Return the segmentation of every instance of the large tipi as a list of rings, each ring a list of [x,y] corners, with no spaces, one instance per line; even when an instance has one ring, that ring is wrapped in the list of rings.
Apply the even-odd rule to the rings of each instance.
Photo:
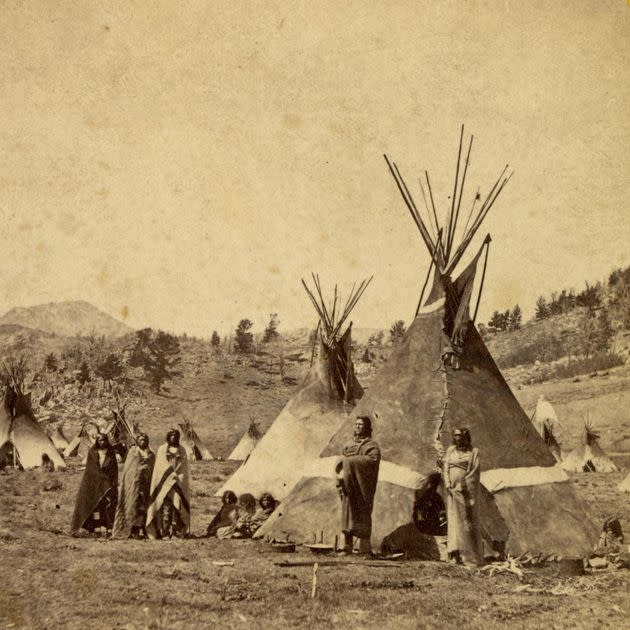
[[[300,479],[309,462],[313,461],[344,422],[355,403],[364,393],[356,378],[351,357],[351,323],[342,331],[351,312],[371,280],[362,281],[357,288],[351,291],[343,309],[336,287],[331,305],[327,308],[318,277],[313,275],[315,288],[313,292],[303,281],[304,287],[316,310],[320,319],[318,330],[319,351],[299,390],[289,401],[247,459],[217,493],[219,495],[226,490],[232,490],[238,494],[246,492],[258,495],[266,491],[271,493],[277,499],[282,500]]]
[[[563,460],[561,464],[565,471],[578,472],[613,472],[618,470],[617,466],[604,451],[599,443],[599,434],[595,432],[591,424],[587,421],[583,429],[579,446],[570,452]]]
[[[262,434],[257,423],[254,419],[251,419],[248,428],[230,454],[227,459],[234,461],[245,461],[251,452],[256,446],[262,437]]]
[[[562,452],[557,437],[560,427],[557,415],[551,403],[541,393],[532,419],[532,423],[557,461],[562,461]]]
[[[25,469],[40,467],[48,458],[54,465],[55,469],[65,469],[66,465],[62,457],[35,418],[31,405],[30,395],[25,394],[18,388],[7,385],[2,403],[0,407],[0,452],[4,454],[11,448],[15,457],[14,463]]]
[[[586,506],[560,468],[507,385],[475,327],[469,311],[477,263],[490,237],[454,281],[453,274],[490,208],[508,180],[505,169],[472,219],[474,206],[480,198],[477,193],[458,247],[454,247],[464,184],[472,140],[462,169],[461,141],[455,187],[446,226],[439,227],[427,172],[425,178],[431,204],[426,203],[429,221],[423,220],[396,165],[388,162],[393,177],[432,257],[433,286],[425,300],[422,295],[413,323],[352,415],[370,415],[373,420],[374,438],[380,445],[382,456],[373,510],[372,545],[378,549],[384,537],[411,526],[417,491],[436,468],[436,462],[448,445],[453,428],[467,426],[480,453],[482,490],[480,509],[485,538],[493,546],[514,554],[532,551],[577,555],[591,550],[599,535]],[[340,528],[340,508],[334,480],[333,466],[343,447],[352,438],[354,417],[347,420],[322,452],[317,462],[259,531],[259,536],[313,542],[313,532],[322,532],[329,543]],[[431,216],[436,226],[431,231]]]

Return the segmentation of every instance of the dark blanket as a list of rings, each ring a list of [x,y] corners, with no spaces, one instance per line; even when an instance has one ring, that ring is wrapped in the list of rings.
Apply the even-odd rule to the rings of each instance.
[[[107,449],[103,467],[100,466],[97,448],[93,446],[88,453],[86,467],[78,492],[71,527],[71,534],[76,533],[82,528],[92,531],[98,524],[93,518],[93,514],[99,506],[104,509],[110,528],[114,521],[117,499],[118,467],[115,452],[111,447]]]
[[[341,465],[342,513],[341,530],[360,538],[369,538],[371,534],[373,501],[377,483],[380,460],[380,450],[377,443],[368,437],[360,442],[353,442],[344,447]]]
[[[234,524],[238,515],[237,508],[237,503],[226,505],[222,505],[221,509],[215,516],[207,528],[207,537],[216,536],[219,529],[230,526]]]

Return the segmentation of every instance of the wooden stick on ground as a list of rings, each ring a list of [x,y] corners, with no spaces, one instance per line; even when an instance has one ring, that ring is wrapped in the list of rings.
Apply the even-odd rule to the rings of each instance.
[[[292,560],[273,561],[274,566],[285,568],[297,567],[309,567],[315,564],[319,566],[362,566],[382,568],[404,567],[405,563],[395,561],[383,560],[368,561],[334,560],[329,560],[310,561]]]
[[[312,586],[311,597],[313,600],[316,596],[317,590],[317,574],[319,565],[316,561],[313,565]]]

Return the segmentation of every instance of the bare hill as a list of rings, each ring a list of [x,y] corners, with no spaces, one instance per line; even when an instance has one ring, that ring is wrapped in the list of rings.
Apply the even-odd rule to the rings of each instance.
[[[81,334],[91,334],[104,335],[108,337],[118,337],[128,334],[132,329],[125,324],[105,313],[89,303],[84,301],[69,301],[45,304],[28,307],[14,307],[0,318],[0,325],[15,325],[61,336],[73,336]]]

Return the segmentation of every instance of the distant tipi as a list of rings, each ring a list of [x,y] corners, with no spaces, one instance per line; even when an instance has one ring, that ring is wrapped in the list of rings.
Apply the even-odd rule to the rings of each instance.
[[[388,162],[392,175],[430,253],[434,271],[432,287],[427,298],[420,301],[413,323],[355,410],[353,416],[368,415],[373,419],[374,439],[379,443],[382,455],[373,511],[372,546],[379,547],[384,537],[411,526],[418,489],[423,486],[448,444],[454,427],[468,427],[481,458],[481,514],[484,537],[490,546],[515,554],[531,551],[578,555],[591,550],[599,535],[585,503],[579,496],[511,392],[476,329],[469,310],[478,260],[490,242],[489,235],[467,266],[452,280],[453,274],[486,215],[509,178],[502,173],[473,218],[473,210],[480,197],[477,193],[458,247],[454,247],[468,158],[462,166],[461,143],[451,207],[445,227],[439,226],[426,171],[428,226],[421,216],[396,165]],[[302,480],[259,531],[259,536],[302,542],[313,540],[313,532],[323,532],[328,542],[339,532],[339,501],[334,480],[334,463],[353,432],[354,416],[345,421]],[[431,216],[436,228],[431,232]]]
[[[251,452],[256,446],[262,437],[262,434],[257,423],[253,418],[251,420],[247,430],[230,454],[227,459],[234,461],[245,461]]]
[[[534,426],[555,458],[559,463],[562,459],[562,453],[557,437],[560,427],[557,415],[551,403],[546,399],[544,395],[540,395],[532,420]]]
[[[364,393],[356,378],[351,357],[351,323],[341,332],[350,314],[371,280],[362,281],[357,288],[351,292],[343,308],[336,287],[331,304],[326,305],[318,276],[313,275],[315,288],[313,292],[303,281],[304,287],[318,314],[320,322],[318,328],[319,351],[299,390],[287,403],[279,415],[246,460],[217,493],[218,496],[226,490],[232,490],[238,494],[247,492],[256,495],[268,491],[277,499],[282,500],[300,479],[311,461],[317,458],[320,452],[343,423],[356,402]]]
[[[563,460],[561,464],[562,468],[567,471],[578,472],[613,472],[618,470],[618,467],[603,450],[599,443],[599,434],[595,432],[593,426],[587,421],[583,429],[579,446],[569,453]]]
[[[203,460],[213,460],[214,457],[198,435],[191,420],[185,418],[184,422],[179,424],[180,436],[180,442],[187,452],[188,458],[194,461]]]

